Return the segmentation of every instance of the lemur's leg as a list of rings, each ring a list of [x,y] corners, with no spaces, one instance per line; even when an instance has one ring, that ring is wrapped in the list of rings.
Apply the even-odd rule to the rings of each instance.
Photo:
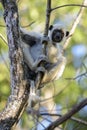
[[[48,69],[47,68],[44,74],[42,79],[41,84],[44,84],[50,82],[50,81],[59,79],[61,77],[65,67],[66,63],[66,58],[62,56],[58,61],[58,62],[52,65],[50,63]]]
[[[41,61],[47,61],[47,57],[44,55],[37,56],[39,57],[34,61],[34,60],[30,52],[30,46],[23,42],[22,43],[23,52],[26,64],[28,65],[31,70],[37,70],[37,68]]]

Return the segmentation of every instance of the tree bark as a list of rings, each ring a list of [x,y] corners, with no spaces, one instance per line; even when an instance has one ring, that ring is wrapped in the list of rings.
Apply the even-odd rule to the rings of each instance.
[[[21,43],[20,36],[19,22],[18,13],[18,9],[15,0],[1,0],[1,2],[4,8],[4,17],[7,29],[7,35],[9,50],[10,67],[11,83],[11,95],[9,97],[7,104],[5,108],[0,114],[0,130],[11,130],[12,127],[17,124],[17,123],[21,116],[23,112],[26,107],[29,94],[29,84],[27,76],[27,68],[24,63],[22,50],[20,46],[20,41]]]

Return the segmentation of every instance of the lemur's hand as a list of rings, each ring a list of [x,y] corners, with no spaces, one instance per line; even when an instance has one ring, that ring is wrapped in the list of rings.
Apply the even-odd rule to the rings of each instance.
[[[45,68],[41,66],[42,67],[38,67],[36,70],[36,73],[40,72],[45,73],[46,71],[46,69]]]
[[[42,44],[47,43],[48,43],[49,39],[49,37],[47,36],[43,36],[42,39]]]
[[[48,60],[47,56],[44,55],[40,55],[38,58],[39,63],[44,61],[47,62]]]

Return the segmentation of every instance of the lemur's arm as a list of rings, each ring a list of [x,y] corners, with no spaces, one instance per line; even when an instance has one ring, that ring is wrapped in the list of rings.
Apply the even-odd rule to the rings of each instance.
[[[34,61],[32,55],[31,56],[29,49],[30,51],[30,46],[25,43],[22,41],[23,54],[24,54],[25,61],[32,71],[33,70],[35,69],[37,65]]]
[[[39,45],[41,41],[41,37],[37,34],[32,32],[33,35],[31,35],[30,31],[29,33],[24,31],[23,32],[23,28],[20,32],[21,32],[21,38],[22,42],[21,40],[21,45],[23,49],[23,52],[26,64],[28,65],[30,69],[35,71],[36,69],[37,71],[37,68],[41,61],[46,61],[47,60],[45,55],[41,54],[43,55],[39,55],[38,52],[38,51],[42,51],[41,48],[37,48],[40,50],[37,50],[36,47],[38,42],[38,46]],[[31,53],[32,47],[35,49],[33,53],[33,54]],[[36,60],[34,56],[37,55],[36,58],[37,56]],[[36,54],[34,55],[33,56],[34,53]]]

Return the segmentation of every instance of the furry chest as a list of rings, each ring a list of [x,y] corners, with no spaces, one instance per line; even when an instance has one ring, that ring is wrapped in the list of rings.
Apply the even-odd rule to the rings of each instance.
[[[48,46],[47,51],[47,56],[50,62],[53,63],[57,62],[57,58],[56,60],[58,52],[56,47],[52,46]]]

